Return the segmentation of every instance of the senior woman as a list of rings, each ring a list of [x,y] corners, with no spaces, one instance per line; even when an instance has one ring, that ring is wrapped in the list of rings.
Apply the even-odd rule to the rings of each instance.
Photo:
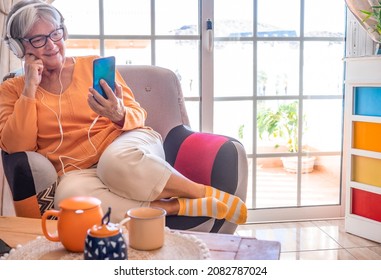
[[[59,179],[55,195],[55,205],[65,198],[80,195],[90,195],[101,199],[104,210],[111,205],[113,209],[112,220],[117,221],[123,218],[126,211],[133,207],[148,205],[165,209],[168,215],[204,216],[222,219],[238,224],[246,223],[247,209],[244,202],[238,197],[192,181],[181,175],[165,161],[161,136],[149,127],[145,126],[146,112],[135,100],[133,94],[117,71],[116,76],[116,88],[114,93],[104,80],[101,84],[108,97],[104,98],[90,86],[92,82],[92,63],[96,56],[66,57],[64,41],[68,37],[62,14],[53,6],[37,0],[27,1],[23,0],[14,5],[7,19],[7,32],[5,40],[15,55],[24,60],[24,75],[6,81],[0,87],[0,148],[9,153],[24,151],[36,151],[50,160],[56,169]]]

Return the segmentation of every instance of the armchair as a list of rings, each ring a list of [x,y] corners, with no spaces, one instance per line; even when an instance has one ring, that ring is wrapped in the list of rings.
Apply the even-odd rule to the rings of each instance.
[[[146,124],[161,134],[164,141],[164,148],[167,161],[183,174],[196,182],[208,184],[238,196],[245,202],[247,189],[248,169],[245,148],[236,140],[227,136],[192,131],[189,127],[189,122],[179,81],[176,75],[170,70],[155,66],[125,66],[118,66],[119,71],[134,93],[136,99],[148,113]],[[12,204],[26,197],[18,197],[17,188],[29,188],[31,196],[37,195],[41,213],[52,206],[56,177],[55,170],[49,161],[41,155],[34,152],[24,152],[12,154],[8,154],[2,151],[2,164],[4,168],[0,167],[0,210],[2,215],[14,214]],[[167,226],[174,229],[192,230],[208,232],[214,232],[233,233],[237,226],[224,220],[217,220],[205,217],[168,216],[166,220]]]

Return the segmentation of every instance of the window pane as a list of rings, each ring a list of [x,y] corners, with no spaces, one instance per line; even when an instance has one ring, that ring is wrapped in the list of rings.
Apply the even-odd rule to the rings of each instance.
[[[258,0],[258,37],[267,37],[271,36],[278,37],[290,37],[299,36],[299,32],[300,28],[299,26],[300,20],[300,0],[271,0],[273,1],[265,0]]]
[[[171,69],[173,71],[177,74],[181,84],[184,96],[199,96],[199,65],[198,67],[199,58],[198,51],[199,45],[198,41],[182,40],[156,40],[156,65]]]
[[[297,152],[298,148],[298,119],[299,111],[298,102],[295,100],[273,100],[263,101],[264,100],[258,102],[257,115],[257,153],[274,153],[293,152]]]
[[[254,208],[253,202],[254,204],[255,199],[253,196],[253,164],[254,160],[252,158],[248,158],[247,160],[248,164],[248,186],[246,200],[246,204],[248,209],[250,209]],[[255,197],[255,194],[254,195]]]
[[[105,56],[110,56],[112,55],[116,57],[116,64],[121,65],[127,64],[131,64],[138,65],[138,64],[145,65],[151,65],[151,44],[150,40],[105,40]]]
[[[294,173],[288,173],[283,168],[281,158],[265,158],[257,160],[257,175],[256,179],[257,189],[255,200],[256,200],[256,208],[288,207],[297,206],[297,175]]]
[[[219,0],[215,2],[214,11],[214,35],[217,37],[242,37],[253,36],[253,0],[237,0],[233,1],[229,0]]]
[[[253,96],[253,46],[252,42],[218,42],[218,46],[215,50],[214,57],[214,88],[215,96]]]
[[[104,2],[104,28],[105,34],[112,35],[149,35],[151,28],[151,21],[150,0],[108,0]]]
[[[214,127],[213,131],[218,134],[226,135],[235,138],[241,142],[244,146],[247,153],[252,153],[252,145],[253,139],[252,137],[253,133],[252,129],[253,125],[253,105],[252,101],[219,101],[215,102],[214,113]]]
[[[345,1],[339,0],[305,0],[305,21],[304,30],[305,36],[332,37],[344,37],[345,21]],[[322,16],[325,19],[330,19],[328,20],[322,20]]]
[[[100,41],[96,39],[68,39],[65,43],[66,49],[66,53],[64,53],[68,56],[74,56],[95,55],[100,55]]]
[[[304,81],[303,83],[304,87],[303,91],[304,95],[343,95],[343,87],[342,89],[343,81],[344,65],[343,61],[344,51],[344,42],[305,42],[304,51]]]
[[[338,152],[341,150],[342,136],[342,117],[343,113],[342,108],[342,100],[305,100],[303,110],[305,118],[305,124],[303,138],[303,148],[312,152]]]
[[[302,175],[301,206],[309,205],[332,205],[340,203],[340,181],[341,159],[340,155],[335,156],[317,156],[315,162],[314,170],[310,173],[306,173]]]
[[[257,93],[259,96],[282,95],[299,95],[299,43],[295,42],[282,42],[278,41],[276,42],[272,41],[270,42],[258,42],[258,60],[257,67],[258,71],[257,84]]]
[[[69,35],[83,35],[81,34],[95,35],[99,34],[99,11],[98,2],[95,3],[94,0],[80,0],[82,1],[74,0],[62,0],[60,1],[55,1],[53,4],[62,14],[65,20],[65,24],[68,30]]]
[[[186,101],[185,103],[188,117],[190,122],[190,127],[191,125],[192,130],[196,131],[200,131],[200,102],[198,101]]]
[[[198,0],[155,0],[155,22],[156,20],[155,30],[156,34],[161,35],[197,35],[199,30],[198,25]]]

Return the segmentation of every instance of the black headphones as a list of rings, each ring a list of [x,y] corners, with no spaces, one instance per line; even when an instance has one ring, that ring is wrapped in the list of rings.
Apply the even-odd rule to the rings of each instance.
[[[25,50],[24,47],[19,39],[12,38],[10,34],[11,26],[15,17],[19,14],[24,10],[28,8],[45,5],[47,5],[43,3],[33,3],[24,6],[17,10],[8,20],[6,32],[7,42],[10,49],[19,59],[23,58],[25,54]],[[54,8],[61,17],[61,27],[63,28],[64,34],[64,40],[66,40],[68,35],[67,34],[67,30],[65,25],[64,24],[64,19],[62,15],[57,9],[52,6],[50,6]]]

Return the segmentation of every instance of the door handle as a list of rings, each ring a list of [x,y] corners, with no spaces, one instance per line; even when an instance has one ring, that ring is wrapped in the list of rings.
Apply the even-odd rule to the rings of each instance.
[[[214,44],[213,24],[212,22],[209,18],[206,23],[207,37],[208,42],[208,46],[207,50],[210,52],[214,51],[213,50]]]

